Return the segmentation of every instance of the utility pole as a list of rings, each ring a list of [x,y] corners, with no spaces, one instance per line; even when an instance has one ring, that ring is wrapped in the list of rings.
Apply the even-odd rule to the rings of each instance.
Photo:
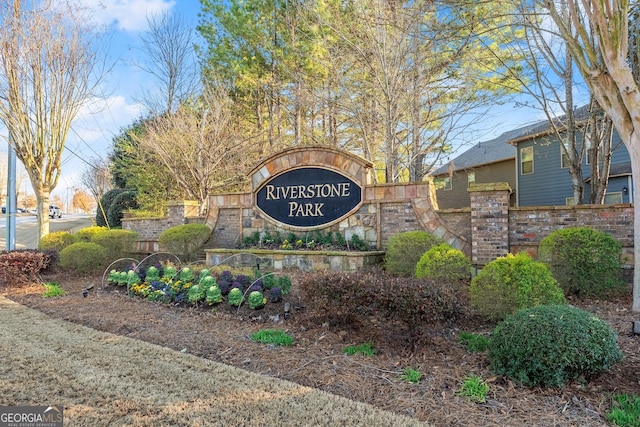
[[[13,144],[12,131],[11,126],[8,126],[9,139],[8,150],[8,166],[7,189],[6,214],[6,226],[5,245],[7,251],[14,250],[16,238],[16,210],[17,206],[16,187],[16,153]],[[14,0],[14,21],[12,25],[17,26],[20,18],[20,0]],[[16,33],[14,29],[14,34]]]

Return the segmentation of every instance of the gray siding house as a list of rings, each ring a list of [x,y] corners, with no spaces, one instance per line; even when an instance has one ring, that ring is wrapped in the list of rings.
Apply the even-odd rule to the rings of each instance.
[[[563,165],[561,145],[555,135],[547,131],[516,139],[510,142],[516,147],[517,179],[517,196],[516,205],[521,206],[551,206],[570,205],[574,204],[572,185],[568,169]],[[621,144],[612,154],[610,173],[605,200],[605,204],[632,203],[633,192],[630,159],[626,146]],[[590,193],[590,167],[586,154],[582,160],[582,169],[585,182],[584,199],[588,201]],[[613,141],[614,146],[620,142],[618,134],[614,130]]]
[[[516,189],[517,183],[515,161],[515,147],[508,142],[521,137],[530,134],[531,130],[541,125],[542,121],[534,124],[506,132],[492,140],[481,142],[464,152],[447,164],[442,166],[433,173],[434,182],[436,186],[436,193],[439,209],[465,208],[470,206],[470,196],[468,192],[469,183],[478,183],[507,182],[514,191],[511,198],[511,204],[514,205],[516,201]]]
[[[433,173],[439,209],[464,208],[470,206],[469,183],[507,182],[513,190],[511,197],[511,204],[517,206],[558,206],[574,204],[571,180],[568,169],[563,166],[561,147],[547,120],[543,120],[536,123],[507,132],[492,140],[479,143]],[[608,186],[605,203],[633,203],[630,158],[625,146],[621,144],[612,154]],[[585,200],[588,200],[590,192],[590,167],[586,155],[582,160],[583,176],[585,180]],[[577,118],[584,117],[587,112],[586,107],[582,107],[576,111]],[[614,131],[614,147],[620,140],[618,134]]]

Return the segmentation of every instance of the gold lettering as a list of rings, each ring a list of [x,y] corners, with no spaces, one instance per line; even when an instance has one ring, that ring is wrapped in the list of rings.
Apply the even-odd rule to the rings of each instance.
[[[338,183],[334,184],[319,184],[299,185],[278,187],[271,185],[266,185],[266,200],[293,199],[311,199],[320,197],[323,198],[331,198],[350,197],[350,183]]]
[[[273,193],[273,192],[275,188],[273,185],[267,185],[266,188],[266,200],[275,200],[276,198]]]
[[[322,209],[325,203],[310,203],[302,204],[295,202],[289,202],[289,217],[300,217],[298,216],[307,217],[311,216],[313,217],[324,216]]]

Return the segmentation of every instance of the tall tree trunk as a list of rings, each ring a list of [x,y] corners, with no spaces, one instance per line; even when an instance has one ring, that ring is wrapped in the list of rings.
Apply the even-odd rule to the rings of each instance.
[[[49,214],[50,196],[50,192],[46,191],[42,186],[37,186],[35,189],[37,196],[37,213],[38,211],[37,220],[39,234],[38,235],[39,239],[49,234],[50,229]]]

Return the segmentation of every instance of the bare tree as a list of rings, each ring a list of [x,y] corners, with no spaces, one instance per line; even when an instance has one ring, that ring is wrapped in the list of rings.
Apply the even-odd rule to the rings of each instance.
[[[57,2],[54,8],[50,2],[29,2],[30,10],[22,9],[20,0],[3,2],[0,8],[0,118],[11,135],[10,142],[28,174],[38,202],[38,238],[49,233],[48,207],[51,191],[56,187],[61,171],[61,159],[66,139],[73,120],[82,106],[92,95],[92,90],[97,82],[93,73],[96,69],[97,61],[96,51],[93,47],[95,37],[80,14],[81,9],[70,2]]]
[[[521,13],[515,16],[517,22],[522,28],[522,38],[515,41],[504,40],[523,56],[523,63],[528,72],[508,70],[519,83],[521,88],[529,97],[531,106],[542,110],[548,121],[552,133],[559,141],[563,157],[562,161],[571,178],[575,203],[584,203],[584,182],[583,159],[588,155],[591,171],[590,179],[592,191],[588,200],[592,203],[603,203],[608,181],[608,174],[612,152],[616,147],[612,145],[612,129],[611,120],[603,112],[592,95],[589,104],[582,109],[576,110],[574,95],[577,85],[572,54],[565,41],[549,30],[548,14],[538,12],[531,3],[523,2]],[[569,11],[565,8],[558,11],[566,18]],[[574,31],[573,27],[569,24],[567,29]]]
[[[629,24],[631,5],[629,0],[539,0],[540,4],[548,10],[560,36],[565,40],[572,54],[578,69],[600,105],[612,120],[621,138],[628,150],[631,160],[634,194],[640,187],[640,84],[630,63]],[[634,252],[633,311],[640,311],[640,210],[636,207],[634,211]],[[568,19],[564,19],[561,11],[564,6],[568,11]],[[634,1],[634,8],[639,7]]]
[[[147,120],[144,124],[145,131],[139,134],[131,135],[140,151],[150,153],[175,179],[183,197],[199,201],[204,210],[207,198],[211,194],[222,189],[227,191],[240,189],[245,183],[245,178],[249,168],[256,160],[251,148],[239,135],[240,131],[232,102],[223,87],[210,83],[205,86],[205,92],[196,103],[184,104],[173,114],[167,114]]]
[[[158,82],[156,89],[152,92],[147,91],[144,95],[144,103],[153,115],[159,115],[169,112],[174,112],[180,103],[193,96],[196,92],[200,81],[194,46],[195,42],[195,33],[182,16],[174,13],[166,13],[147,17],[149,30],[142,38],[143,50],[148,59],[145,63],[137,64],[142,70],[152,75]]]
[[[112,188],[109,162],[110,161],[98,158],[99,159],[92,159],[87,162],[87,166],[81,176],[82,184],[86,187],[97,202],[99,202],[103,195]]]

